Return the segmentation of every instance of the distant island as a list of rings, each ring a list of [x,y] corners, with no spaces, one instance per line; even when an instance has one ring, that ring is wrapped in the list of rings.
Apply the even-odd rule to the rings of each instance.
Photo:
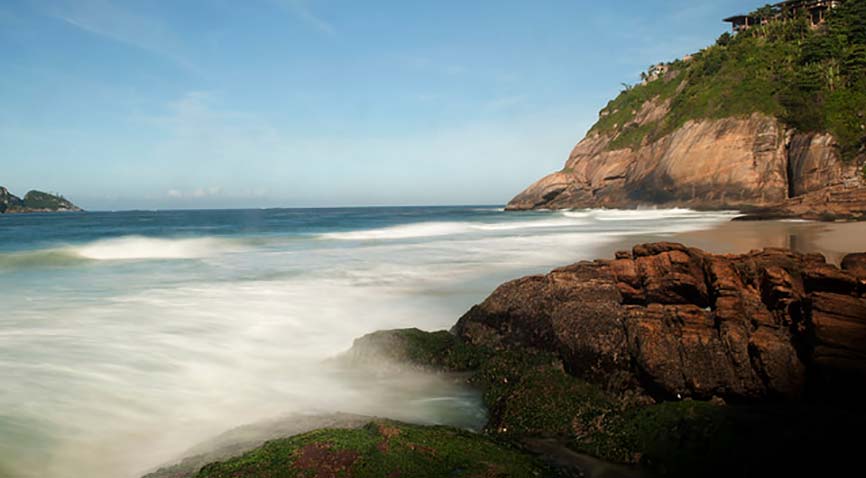
[[[0,186],[0,214],[24,213],[45,212],[66,212],[83,211],[77,206],[62,196],[63,195],[52,194],[36,190],[32,190],[26,193],[22,199],[9,192],[5,187]]]
[[[784,2],[724,20],[733,24],[734,33],[723,33],[712,46],[673,62],[654,65],[642,75],[641,84],[625,85],[620,95],[601,110],[598,121],[572,152],[564,167],[531,185],[508,204],[508,210],[616,207],[623,208],[652,205],[716,209],[761,210],[763,217],[800,217],[810,219],[866,220],[866,30],[863,26],[866,4],[863,0],[824,2],[802,0]]]

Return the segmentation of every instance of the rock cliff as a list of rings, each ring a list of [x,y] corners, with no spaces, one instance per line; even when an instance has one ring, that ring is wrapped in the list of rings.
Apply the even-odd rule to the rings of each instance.
[[[826,263],[821,255],[803,255],[775,248],[743,255],[714,255],[673,243],[638,245],[630,252],[619,252],[616,259],[583,262],[556,270],[545,276],[532,276],[504,284],[480,305],[473,308],[455,325],[455,333],[467,343],[494,349],[531,347],[560,355],[569,374],[612,388],[643,389],[657,400],[718,397],[739,403],[775,399],[863,397],[866,386],[866,255],[852,254],[843,259],[842,270]],[[847,393],[837,394],[839,388],[845,388]]]
[[[627,208],[643,205],[657,205],[715,209],[785,207],[796,204],[803,196],[832,188],[847,191],[866,191],[861,169],[863,160],[841,161],[833,136],[825,133],[800,133],[787,129],[778,119],[759,113],[750,116],[719,119],[691,120],[675,131],[652,142],[644,141],[636,148],[610,148],[615,137],[600,133],[591,133],[575,147],[563,169],[536,182],[509,202],[508,210],[608,207]],[[636,115],[637,128],[643,120],[664,114],[665,106],[649,102]],[[817,217],[826,212],[844,216],[850,212],[845,207],[825,208],[813,202]],[[857,203],[860,208],[852,215],[859,216],[866,205]]]

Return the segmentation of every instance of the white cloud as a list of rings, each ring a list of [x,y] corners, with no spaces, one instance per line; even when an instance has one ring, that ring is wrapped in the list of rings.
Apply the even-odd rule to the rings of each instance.
[[[209,187],[200,187],[185,191],[178,189],[171,189],[167,191],[166,196],[172,199],[197,199],[219,197],[224,195],[222,187],[213,186]]]
[[[199,69],[181,53],[183,43],[160,18],[144,14],[119,5],[115,0],[62,0],[57,2],[46,3],[41,1],[37,2],[37,8],[48,15],[86,32],[128,45],[166,59],[187,70],[200,73]]]

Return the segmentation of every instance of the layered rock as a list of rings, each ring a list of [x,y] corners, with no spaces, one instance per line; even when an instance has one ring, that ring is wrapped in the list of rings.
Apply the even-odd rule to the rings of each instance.
[[[616,259],[585,262],[555,270],[548,275],[527,277],[501,285],[489,298],[462,317],[453,331],[468,343],[497,350],[528,347],[559,354],[569,374],[615,389],[641,388],[656,399],[720,397],[730,401],[751,402],[772,399],[830,396],[835,388],[866,387],[866,266],[862,255],[846,256],[842,270],[826,263],[821,255],[803,255],[784,250],[770,249],[743,255],[714,255],[678,244],[661,243],[637,246],[630,252],[618,253]]]
[[[779,120],[756,112],[748,117],[735,117],[689,121],[672,133],[650,142],[645,139],[637,148],[616,148],[612,146],[617,136],[592,132],[575,147],[563,169],[536,182],[509,202],[507,208],[511,210],[609,207],[626,208],[642,205],[681,206],[699,208],[747,208],[776,207],[787,204],[788,200],[831,187],[862,191],[865,186],[860,167],[864,158],[846,162],[841,160],[833,136],[826,134],[805,134],[787,130]],[[666,106],[648,102],[635,116],[635,128],[649,124],[666,111]]]
[[[840,220],[866,220],[866,188],[850,187],[842,184],[809,192],[789,199],[777,205],[754,209],[747,214],[736,218],[735,220],[751,220],[797,218],[811,220],[835,221]]]

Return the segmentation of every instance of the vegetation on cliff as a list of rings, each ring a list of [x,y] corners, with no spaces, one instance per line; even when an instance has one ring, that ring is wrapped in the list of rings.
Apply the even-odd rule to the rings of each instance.
[[[658,79],[627,88],[604,108],[591,132],[616,136],[608,148],[634,148],[645,142],[650,142],[672,132],[690,120],[747,115],[758,112],[777,117],[791,127],[804,132],[831,132],[837,139],[843,158],[851,158],[866,148],[866,16],[866,0],[849,0],[832,12],[823,26],[813,29],[805,17],[755,26],[736,35],[723,34],[715,44],[685,59],[669,63]],[[634,121],[644,104],[652,100],[669,103],[669,113],[651,121]]]

